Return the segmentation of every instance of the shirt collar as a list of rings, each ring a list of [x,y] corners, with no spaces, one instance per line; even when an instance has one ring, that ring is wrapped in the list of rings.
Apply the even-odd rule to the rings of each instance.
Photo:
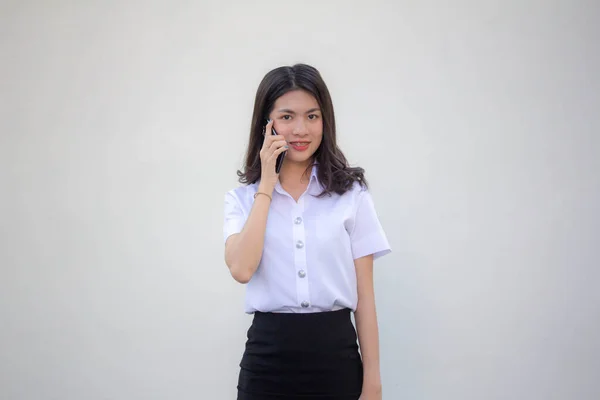
[[[313,179],[318,180],[317,171],[318,173],[318,164],[316,161],[313,165],[311,172],[310,180],[312,181]]]
[[[309,184],[307,190],[308,193],[315,195],[317,195],[321,193],[323,188],[318,178],[318,163],[315,162],[313,165],[310,178]]]
[[[307,193],[314,195],[317,195],[321,193],[323,188],[319,181],[318,176],[318,162],[314,162],[312,168],[307,189]],[[284,194],[285,192],[281,185],[279,181],[275,185],[275,190],[281,194]]]

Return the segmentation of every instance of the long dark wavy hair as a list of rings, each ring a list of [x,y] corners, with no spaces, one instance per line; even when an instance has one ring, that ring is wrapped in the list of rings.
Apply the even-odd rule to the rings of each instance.
[[[359,182],[363,187],[367,188],[367,182],[364,176],[364,169],[357,167],[350,167],[346,158],[336,142],[336,128],[333,104],[327,87],[318,70],[311,66],[304,64],[279,67],[267,73],[258,87],[255,99],[248,146],[245,158],[245,163],[243,171],[237,171],[240,183],[247,184],[252,184],[260,180],[261,168],[260,151],[264,140],[263,131],[265,121],[272,111],[276,100],[287,92],[294,90],[304,90],[315,97],[321,109],[323,126],[323,135],[321,144],[314,154],[313,162],[319,164],[317,176],[324,189],[320,196],[333,193],[342,194],[349,190],[355,182]]]

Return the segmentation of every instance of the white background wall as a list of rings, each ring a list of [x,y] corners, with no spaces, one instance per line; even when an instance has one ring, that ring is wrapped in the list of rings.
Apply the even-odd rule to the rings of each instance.
[[[243,287],[231,279],[222,260],[222,195],[235,184],[247,137],[255,89],[265,72],[279,65],[306,62],[319,68],[334,95],[341,145],[350,160],[366,168],[376,203],[394,251],[375,265],[385,400],[544,399],[585,400],[600,399],[600,295],[598,290],[600,233],[600,83],[600,5],[595,1],[289,1],[179,1],[181,2],[3,1],[0,10],[0,191],[0,399],[67,400],[234,399],[239,362],[250,318],[242,314]]]

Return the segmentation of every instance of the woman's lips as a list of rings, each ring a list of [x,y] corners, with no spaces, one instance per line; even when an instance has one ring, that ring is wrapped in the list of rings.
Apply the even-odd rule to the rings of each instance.
[[[310,142],[290,142],[290,146],[293,147],[291,148],[297,151],[303,151],[307,149],[310,144]]]
[[[308,149],[310,142],[290,142],[290,146],[295,150],[298,151],[304,151]]]

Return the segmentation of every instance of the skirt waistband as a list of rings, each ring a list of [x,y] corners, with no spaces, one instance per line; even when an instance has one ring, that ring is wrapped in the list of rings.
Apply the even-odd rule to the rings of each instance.
[[[357,335],[351,319],[351,312],[348,308],[343,310],[314,313],[255,313],[254,319],[248,331],[248,347],[254,349],[258,346],[265,351],[277,351],[304,352],[308,350],[315,351],[326,351],[337,348],[347,349],[356,347]]]
[[[282,320],[288,322],[292,321],[307,322],[343,321],[350,318],[351,310],[347,308],[331,311],[304,313],[294,313],[262,312],[258,311],[254,312],[254,321],[269,321]]]

